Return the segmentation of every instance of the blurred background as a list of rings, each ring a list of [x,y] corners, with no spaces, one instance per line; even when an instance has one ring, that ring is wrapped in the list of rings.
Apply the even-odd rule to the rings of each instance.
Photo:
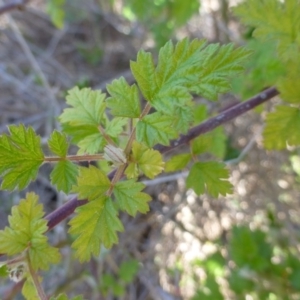
[[[185,172],[164,174],[152,181],[146,181],[146,190],[153,198],[150,212],[133,218],[124,214],[121,218],[126,230],[119,235],[119,244],[110,250],[102,249],[101,255],[85,265],[73,260],[70,237],[66,234],[68,226],[66,220],[49,233],[50,242],[60,248],[63,258],[62,262],[44,274],[44,284],[47,295],[67,292],[70,298],[81,293],[87,299],[144,299],[173,300],[182,299],[217,300],[225,299],[266,300],[300,299],[299,223],[300,169],[299,149],[293,148],[279,152],[263,150],[261,134],[265,116],[280,99],[274,98],[266,104],[201,138],[198,142],[209,141],[211,155],[226,162],[230,171],[235,194],[216,199],[203,195],[199,197],[185,187]],[[245,45],[255,51],[247,63],[246,72],[232,81],[233,93],[220,96],[216,103],[198,97],[194,100],[205,107],[207,118],[273,85],[284,69],[274,52],[274,44],[267,42],[259,42],[252,38],[253,29],[242,25],[230,10],[239,1],[229,0],[96,0],[31,0],[21,9],[0,15],[0,133],[6,132],[8,124],[21,123],[33,127],[41,136],[44,144],[53,129],[60,128],[56,118],[64,108],[66,91],[74,86],[105,90],[106,84],[123,75],[132,84],[134,80],[128,62],[135,59],[138,50],[142,48],[157,55],[160,47],[170,39],[176,41],[185,37],[205,39],[210,43],[233,43],[238,46]],[[58,207],[70,197],[56,191],[49,181],[50,166],[43,166],[36,181],[26,189],[37,192],[47,214]],[[25,196],[25,192],[1,193],[0,228],[4,229],[11,207]],[[0,283],[0,299],[23,299],[20,293],[22,283],[14,284],[1,274]],[[0,7],[12,0],[0,1]]]

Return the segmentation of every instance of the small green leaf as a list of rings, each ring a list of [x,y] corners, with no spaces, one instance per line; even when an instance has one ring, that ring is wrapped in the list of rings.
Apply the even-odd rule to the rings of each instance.
[[[57,189],[66,193],[69,193],[72,188],[72,186],[76,184],[76,181],[78,173],[78,167],[70,161],[64,160],[63,161],[59,161],[55,166],[50,175],[51,181],[52,184],[56,185]]]
[[[12,190],[16,188],[21,190],[25,188],[30,182],[36,178],[39,168],[43,162],[44,156],[40,144],[40,137],[36,135],[33,129],[30,127],[26,129],[24,125],[11,125],[8,127],[10,135],[4,134],[0,136],[0,174],[3,178],[2,189]]]
[[[37,290],[31,278],[28,276],[22,288],[22,295],[28,300],[40,300],[40,298],[38,294]]]
[[[110,98],[107,98],[107,105],[111,110],[112,115],[120,117],[138,118],[140,114],[140,101],[138,91],[138,89],[136,85],[129,86],[124,77],[114,80],[111,84],[107,85],[107,90],[111,96]]]
[[[300,85],[298,84],[300,81],[300,75],[299,77],[300,71],[300,66],[297,67],[294,71],[291,65],[289,68],[289,75],[282,78],[278,81],[278,83],[277,87],[283,100],[290,103],[299,104],[300,102]]]
[[[79,169],[79,175],[77,181],[77,185],[73,187],[73,192],[78,192],[78,199],[87,199],[91,201],[99,199],[102,199],[104,195],[110,187],[110,181],[104,172],[94,166],[90,165],[89,168],[81,167]]]
[[[191,154],[187,153],[189,154],[184,154],[174,155],[167,163],[166,161],[165,170],[167,172],[171,172],[180,170],[184,169],[191,159]]]
[[[126,181],[121,181],[115,184],[113,192],[116,198],[118,206],[132,216],[135,216],[138,211],[142,213],[146,213],[149,209],[148,203],[152,198],[147,194],[140,191],[146,186],[144,184],[136,182],[133,180],[128,180]]]
[[[195,125],[199,124],[207,118],[207,105],[201,104],[197,106],[196,106],[193,111],[194,111],[194,119]]]
[[[223,128],[220,127],[206,134],[200,136],[193,140],[191,144],[192,149],[192,153],[195,155],[203,153],[210,153],[214,155],[218,158],[223,158],[225,154],[226,150],[226,136],[225,136]]]
[[[136,275],[139,269],[139,263],[138,261],[134,259],[130,259],[130,260],[122,262],[122,263],[119,269],[119,275],[121,280],[126,283],[131,283]]]
[[[112,198],[104,197],[99,197],[95,200],[91,201],[84,205],[76,209],[77,214],[70,222],[71,227],[69,231],[71,234],[78,235],[72,246],[76,251],[76,255],[81,262],[89,260],[92,255],[99,256],[101,245],[102,243],[106,248],[110,248],[113,244],[118,242],[117,231],[123,231],[124,229],[122,224],[118,218],[116,210],[111,199]]]
[[[64,9],[65,1],[66,0],[48,0],[47,3],[47,11],[50,16],[51,20],[56,27],[60,29],[62,29],[64,25],[65,13]]]
[[[67,123],[73,126],[88,125],[98,126],[103,118],[103,114],[105,109],[105,104],[104,100],[105,98],[105,94],[103,94],[99,91],[94,91],[89,88],[84,88],[80,90],[76,85],[74,88],[68,91],[67,102],[73,108],[65,108],[59,119],[61,123]]]
[[[90,154],[94,154],[98,152],[103,150],[103,149],[106,144],[106,142],[103,136],[99,131],[98,127],[96,126],[89,125],[81,126],[71,126],[68,124],[63,124],[63,131],[69,135],[71,136],[71,142],[77,144],[79,148],[78,154],[83,154],[87,153]]]
[[[120,135],[124,130],[123,128],[127,123],[128,122],[126,118],[120,118],[116,117],[107,123],[105,130],[105,133],[111,137],[116,137],[120,136]]]
[[[34,270],[42,269],[46,271],[51,263],[56,263],[59,261],[60,257],[58,249],[51,247],[47,242],[47,237],[44,235],[48,228],[47,225],[47,220],[43,219],[44,214],[42,205],[38,203],[38,196],[33,193],[27,193],[26,198],[21,200],[18,206],[14,206],[12,209],[12,214],[9,218],[10,227],[5,227],[5,229],[0,231],[0,253],[4,253],[10,256],[20,253],[27,249],[31,265]]]
[[[66,157],[68,148],[68,143],[66,135],[57,131],[58,130],[54,130],[54,131],[51,135],[48,141],[48,145],[50,150],[55,154],[61,157]]]
[[[146,100],[150,101],[155,94],[157,90],[157,88],[155,76],[155,68],[152,56],[151,54],[142,50],[138,52],[138,53],[136,62],[131,61],[130,63],[130,67],[133,74],[135,78],[142,93]]]
[[[266,149],[270,149],[278,150],[285,149],[287,145],[294,146],[300,144],[300,109],[296,107],[291,107],[279,105],[274,112],[268,114],[266,120],[266,125],[263,133],[264,141],[264,145]]]
[[[134,141],[132,148],[132,156],[128,168],[124,171],[128,178],[134,178],[136,173],[138,169],[144,173],[144,175],[152,179],[153,178],[163,171],[164,167],[164,163],[161,155],[158,151],[148,148],[144,145]]]
[[[211,162],[198,162],[194,164],[187,178],[186,184],[188,188],[192,188],[198,195],[203,194],[205,191],[212,196],[217,198],[219,194],[224,195],[232,193],[232,186],[228,180],[229,176],[229,173],[227,169],[225,169],[225,165],[222,163],[210,161]]]
[[[174,129],[172,125],[174,119],[170,116],[163,115],[157,112],[146,116],[141,120],[137,123],[136,130],[137,139],[139,142],[143,142],[149,147],[151,147],[158,143],[165,145],[169,145],[169,141],[177,137],[178,133]]]

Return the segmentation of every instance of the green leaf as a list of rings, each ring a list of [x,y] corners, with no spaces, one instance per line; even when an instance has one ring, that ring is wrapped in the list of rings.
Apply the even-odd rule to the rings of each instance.
[[[216,100],[218,95],[218,94],[227,92],[231,89],[231,85],[229,79],[240,73],[244,70],[243,64],[252,52],[244,48],[237,48],[235,49],[233,43],[221,46],[217,45],[210,45],[205,49],[208,55],[203,62],[198,71],[197,78],[193,83],[187,83],[191,91],[211,100]]]
[[[74,186],[73,191],[78,193],[78,199],[87,199],[91,201],[99,199],[102,199],[104,195],[110,187],[110,181],[104,172],[92,165],[90,165],[89,168],[81,167],[79,169],[79,175],[77,181],[77,186]]]
[[[40,300],[40,296],[39,298],[37,290],[31,278],[28,276],[22,288],[22,293],[25,298],[25,299],[30,300]]]
[[[43,163],[44,157],[40,144],[40,137],[36,135],[33,129],[30,127],[26,129],[24,125],[11,125],[8,127],[10,135],[4,134],[0,136],[0,174],[3,178],[2,189],[12,190],[16,188],[19,189],[24,189],[30,182],[36,178],[40,165]]]
[[[207,105],[201,104],[197,106],[196,106],[193,111],[194,113],[194,119],[195,125],[199,124],[207,118]]]
[[[172,126],[173,120],[174,119],[170,116],[163,115],[157,112],[146,116],[141,120],[137,123],[136,130],[137,141],[145,143],[148,147],[151,147],[158,143],[165,145],[169,145],[169,140],[176,138],[178,134],[176,132]]]
[[[198,155],[196,154],[206,153],[206,152],[214,155],[218,158],[223,158],[225,154],[226,150],[226,136],[225,136],[223,128],[220,127],[206,134],[200,136],[193,140],[191,144],[192,148],[192,153]]]
[[[72,246],[76,251],[76,255],[81,262],[89,260],[92,255],[99,256],[101,244],[103,244],[106,248],[110,248],[113,244],[118,242],[117,231],[123,231],[124,229],[122,224],[118,218],[116,209],[115,209],[111,198],[103,196],[101,198],[97,197],[97,199],[89,202],[86,204],[76,209],[77,214],[70,222],[71,227],[69,231],[71,234],[78,235]]]
[[[0,231],[0,253],[4,253],[10,256],[20,253],[27,249],[31,265],[34,270],[42,269],[46,271],[51,263],[56,263],[60,260],[59,250],[48,245],[46,236],[44,235],[48,228],[47,225],[47,220],[43,219],[44,214],[42,205],[38,203],[38,196],[33,193],[27,193],[26,198],[21,200],[18,206],[14,206],[12,209],[12,214],[9,218],[10,227],[5,227],[5,229]]]
[[[267,115],[266,121],[266,125],[263,133],[264,141],[264,145],[266,149],[272,149],[276,150],[285,149],[287,145],[294,146],[300,144],[300,112],[299,108],[295,107],[290,107],[286,106],[278,105],[275,111]]]
[[[247,267],[253,270],[262,271],[267,270],[270,264],[272,255],[272,249],[271,245],[267,243],[266,239],[266,235],[264,232],[257,230],[253,231],[245,226],[237,227],[237,226],[232,229],[232,236],[230,240],[229,248],[231,257],[237,266],[242,267]]]
[[[167,172],[171,172],[180,170],[184,169],[191,159],[191,154],[187,153],[189,154],[184,154],[174,155],[167,163],[166,161],[165,170]]]
[[[136,62],[131,61],[130,63],[130,67],[133,74],[138,84],[139,88],[141,91],[146,100],[150,101],[156,93],[157,89],[155,74],[155,68],[152,56],[151,54],[142,50],[138,52],[138,53]]]
[[[146,213],[149,209],[148,203],[152,198],[147,194],[140,191],[144,189],[145,185],[141,183],[136,182],[133,180],[128,180],[126,181],[121,181],[115,184],[113,191],[117,201],[119,208],[125,211],[132,216],[135,216],[138,211],[142,213]]]
[[[76,181],[78,173],[78,166],[69,161],[65,160],[62,161],[59,161],[55,166],[50,175],[51,183],[56,186],[59,191],[62,191],[66,193],[69,193],[72,188],[72,186],[76,184]]]
[[[122,77],[116,80],[115,80],[110,84],[107,85],[107,90],[112,97],[106,99],[107,105],[111,110],[111,114],[115,116],[133,118],[138,118],[140,115],[140,101],[138,91],[138,89],[136,85],[129,86],[124,77]]]
[[[134,141],[132,148],[132,154],[130,160],[129,165],[125,171],[128,178],[133,178],[137,177],[138,170],[143,171],[144,175],[152,179],[153,178],[163,171],[164,167],[164,163],[161,155],[158,151],[148,148],[144,145]]]
[[[235,13],[247,24],[256,28],[254,32],[254,36],[264,41],[270,39],[277,41],[278,45],[277,49],[280,56],[286,60],[293,59],[299,55],[300,35],[300,18],[299,1],[297,0],[280,1],[274,0],[247,0],[235,8]]]
[[[69,300],[68,296],[65,294],[60,294],[56,297],[51,297],[50,300]],[[73,297],[72,300],[84,300],[84,299],[82,295],[80,295]]]
[[[65,0],[48,0],[47,3],[47,11],[50,16],[51,20],[56,27],[60,29],[64,27],[65,12],[64,10]]]
[[[127,123],[128,122],[126,118],[120,118],[116,117],[111,120],[112,121],[107,122],[106,128],[105,129],[105,133],[111,137],[118,137],[124,130],[123,128]]]
[[[193,114],[192,97],[186,89],[182,87],[173,86],[167,89],[162,89],[154,98],[151,103],[155,107],[157,111],[162,113],[166,115],[172,116],[173,120],[172,124],[177,132],[186,133],[190,126],[193,120]]]
[[[224,196],[228,194],[232,193],[232,186],[228,180],[229,176],[229,173],[224,164],[218,162],[211,161],[207,162],[199,162],[195,163],[191,169],[186,182],[188,188],[192,188],[198,195],[203,194],[206,190],[211,196],[216,197],[220,194]]]
[[[136,275],[139,269],[139,263],[138,261],[134,259],[131,259],[123,262],[122,263],[119,269],[119,275],[121,280],[126,283],[131,283]]]
[[[61,157],[66,157],[68,148],[68,143],[66,135],[57,131],[58,130],[54,130],[51,135],[48,141],[48,145],[50,150],[55,154]]]
[[[84,88],[80,90],[76,85],[75,87],[68,91],[68,96],[66,97],[67,103],[73,108],[65,108],[59,119],[61,123],[68,123],[73,126],[88,125],[99,126],[102,119],[105,108],[105,104],[104,100],[105,98],[105,94],[103,94],[99,91],[94,91],[89,88]]]

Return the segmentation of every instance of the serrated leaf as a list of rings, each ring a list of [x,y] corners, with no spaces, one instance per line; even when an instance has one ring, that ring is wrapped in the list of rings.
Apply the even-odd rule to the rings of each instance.
[[[256,28],[254,32],[254,36],[262,40],[272,39],[278,42],[277,50],[279,55],[286,60],[292,59],[299,54],[300,34],[300,18],[299,1],[297,0],[282,1],[272,0],[247,0],[235,8],[234,11],[237,15],[241,17],[244,22]]]
[[[267,115],[266,121],[266,125],[263,133],[264,141],[264,145],[266,149],[272,149],[276,150],[285,149],[287,145],[294,146],[300,144],[300,112],[299,108],[286,106],[278,105],[275,111]]]
[[[65,157],[67,154],[68,147],[68,143],[66,135],[56,130],[54,130],[50,136],[48,143],[49,149],[55,154],[61,157]]]
[[[107,85],[107,90],[111,96],[110,98],[107,98],[107,105],[111,110],[112,115],[120,117],[137,118],[140,116],[140,101],[138,91],[138,89],[136,85],[129,86],[124,77],[118,78],[120,79],[115,80],[110,84]]]
[[[16,188],[19,189],[24,189],[30,182],[36,178],[39,168],[43,162],[44,156],[40,144],[40,138],[31,127],[25,128],[25,126],[21,124],[22,125],[11,125],[8,127],[10,135],[4,134],[0,136],[0,173],[3,178],[2,189],[12,190]]]
[[[111,137],[118,137],[124,130],[123,128],[127,123],[128,122],[126,118],[120,118],[116,117],[111,120],[112,121],[107,122],[106,128],[105,129],[105,133]]]
[[[67,160],[62,160],[64,161],[59,161],[54,167],[50,175],[51,183],[56,186],[59,191],[62,191],[66,193],[69,193],[72,188],[76,183],[76,181],[78,173],[78,169],[77,165],[76,165],[71,162]]]
[[[80,90],[76,85],[75,87],[68,91],[68,94],[66,98],[67,102],[73,108],[66,108],[60,116],[59,119],[61,123],[67,123],[73,126],[88,125],[98,126],[103,118],[103,114],[105,109],[105,94],[103,94],[99,91],[94,91],[89,88],[84,88]]]
[[[214,155],[218,158],[223,158],[225,154],[226,150],[226,136],[225,136],[223,128],[219,127],[208,133],[200,136],[193,140],[191,144],[192,153],[196,155],[203,153],[210,153]]]
[[[126,211],[130,216],[135,216],[138,211],[142,213],[146,213],[149,209],[148,203],[152,198],[147,194],[140,191],[144,189],[145,185],[141,183],[136,182],[133,180],[128,180],[126,181],[121,181],[115,184],[113,191],[117,201],[119,208]]]
[[[124,229],[122,224],[118,218],[116,210],[111,199],[103,196],[84,205],[76,209],[77,214],[70,222],[70,233],[78,236],[72,245],[72,246],[76,251],[76,255],[81,262],[89,260],[92,255],[99,256],[101,244],[103,244],[106,248],[110,248],[114,244],[118,242],[117,231],[123,231]]]
[[[60,257],[58,249],[51,247],[47,242],[47,238],[44,234],[47,230],[47,220],[43,219],[44,214],[42,205],[38,203],[38,196],[33,193],[27,193],[26,198],[21,200],[18,206],[14,206],[12,209],[12,214],[9,218],[10,227],[5,227],[5,229],[0,231],[0,253],[4,253],[10,256],[20,253],[27,249],[31,265],[34,270],[42,269],[46,271],[51,263],[56,263],[59,261]]]
[[[229,79],[235,75],[242,72],[244,68],[243,64],[252,52],[244,48],[237,48],[235,49],[233,43],[221,46],[217,45],[210,45],[205,49],[208,55],[202,63],[201,67],[198,72],[196,81],[191,84],[187,84],[192,92],[196,93],[211,100],[216,100],[218,95],[229,91],[231,87]]]
[[[163,171],[164,167],[164,163],[161,155],[158,151],[148,148],[144,145],[134,141],[132,148],[132,155],[130,159],[129,165],[125,171],[128,178],[132,178],[136,177],[137,169],[144,173],[144,175],[150,178],[153,178]]]
[[[89,168],[81,167],[79,169],[79,174],[77,180],[77,185],[73,187],[73,192],[78,192],[78,199],[87,199],[91,201],[103,198],[104,195],[110,187],[110,181],[104,172],[92,165],[90,165]]]
[[[171,116],[162,115],[162,114],[157,112],[146,116],[141,120],[137,124],[136,129],[136,133],[137,141],[145,143],[148,147],[151,147],[158,143],[165,145],[169,145],[169,141],[177,137],[178,133],[174,129],[172,125],[173,121]]]
[[[133,74],[138,84],[139,88],[141,91],[146,100],[150,101],[155,94],[157,90],[155,74],[155,68],[152,56],[150,53],[146,52],[142,50],[138,52],[138,53],[136,62],[132,61],[130,63],[130,67]]]
[[[191,154],[187,153],[189,154],[184,154],[174,155],[170,160],[166,162],[165,169],[166,172],[171,172],[180,170],[184,169],[191,159]]]
[[[71,136],[71,142],[78,145],[79,149],[78,154],[83,154],[87,153],[90,154],[94,154],[98,152],[103,150],[103,149],[106,144],[106,142],[102,134],[101,134],[96,126],[89,125],[81,126],[71,126],[68,124],[63,124],[63,131],[69,135]]]
[[[228,180],[229,176],[229,173],[224,164],[217,162],[210,161],[208,162],[199,162],[195,163],[191,169],[186,182],[188,188],[192,188],[198,195],[205,193],[205,191],[212,196],[217,198],[219,194],[224,195],[232,193],[232,186]]]
[[[182,133],[186,133],[190,126],[193,120],[193,113],[192,98],[188,91],[184,88],[180,88],[176,86],[173,86],[167,89],[162,89],[154,98],[151,103],[157,111],[162,113],[166,115],[172,116],[174,129],[178,132]]]

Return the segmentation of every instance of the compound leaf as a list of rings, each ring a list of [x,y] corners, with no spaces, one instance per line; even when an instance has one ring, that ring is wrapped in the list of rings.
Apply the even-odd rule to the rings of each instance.
[[[198,162],[193,165],[187,178],[187,187],[192,188],[198,195],[203,194],[206,190],[208,194],[214,197],[218,197],[219,194],[224,195],[232,193],[232,186],[228,180],[229,176],[229,173],[224,164],[217,162],[210,161],[208,162]]]
[[[128,180],[126,181],[121,181],[115,184],[113,192],[116,198],[118,206],[132,216],[135,216],[138,211],[142,213],[146,213],[149,209],[148,203],[152,198],[147,194],[140,191],[146,186],[144,184],[137,182],[133,180]]]
[[[51,135],[48,141],[48,145],[50,150],[55,154],[61,157],[66,157],[68,148],[68,143],[66,135],[57,131],[58,130],[54,130]]]
[[[170,116],[163,115],[158,112],[156,112],[146,116],[141,120],[137,123],[136,130],[137,141],[145,143],[149,148],[158,143],[164,145],[168,145],[170,140],[177,137],[178,133],[174,129],[172,125],[174,119]]]
[[[128,178],[132,178],[137,177],[138,173],[137,169],[141,171],[145,174],[144,175],[150,178],[153,178],[164,170],[164,163],[161,155],[158,151],[148,148],[144,145],[134,141],[132,148],[132,154],[129,165],[125,172]]]
[[[102,199],[104,195],[110,187],[110,181],[104,172],[94,166],[90,165],[89,168],[81,167],[79,169],[79,175],[77,179],[77,185],[73,187],[73,192],[78,192],[78,199],[87,199],[91,201],[99,199]]]
[[[10,256],[20,253],[27,249],[31,265],[34,270],[42,269],[46,271],[51,263],[56,263],[60,260],[60,255],[57,249],[48,245],[47,238],[44,234],[47,230],[47,220],[43,219],[44,214],[42,205],[38,203],[38,196],[33,193],[27,193],[26,198],[21,200],[18,206],[14,206],[12,209],[12,214],[9,218],[10,227],[5,227],[5,229],[0,231],[0,253],[4,253]]]
[[[295,107],[290,107],[281,105],[277,106],[275,111],[267,115],[266,121],[266,125],[263,133],[264,141],[264,145],[266,149],[272,149],[276,150],[285,149],[287,145],[295,146],[300,144],[300,112],[299,108]]]
[[[78,169],[77,165],[76,165],[71,162],[67,160],[62,160],[64,161],[59,161],[55,166],[50,175],[50,177],[52,184],[56,185],[57,189],[66,193],[69,193],[72,188],[73,185],[75,185],[78,173]]]
[[[102,243],[106,248],[110,248],[113,244],[118,242],[117,231],[124,231],[123,226],[117,216],[117,212],[110,197],[99,197],[95,200],[91,201],[84,205],[76,209],[77,214],[70,222],[71,227],[69,231],[70,233],[78,236],[72,245],[72,247],[76,249],[76,255],[81,262],[89,260],[92,255],[99,255],[101,246]]]
[[[43,163],[44,157],[40,144],[40,137],[36,135],[33,129],[30,127],[26,129],[22,123],[21,125],[11,125],[8,127],[10,135],[4,134],[0,136],[0,174],[3,176],[2,189],[12,190],[16,188],[19,189],[24,189],[30,182],[36,178],[39,167]]]
[[[107,85],[107,90],[111,96],[111,97],[106,100],[108,106],[111,110],[112,115],[120,117],[138,118],[140,114],[140,101],[138,91],[138,89],[136,85],[129,86],[124,77],[114,80],[111,84]]]

